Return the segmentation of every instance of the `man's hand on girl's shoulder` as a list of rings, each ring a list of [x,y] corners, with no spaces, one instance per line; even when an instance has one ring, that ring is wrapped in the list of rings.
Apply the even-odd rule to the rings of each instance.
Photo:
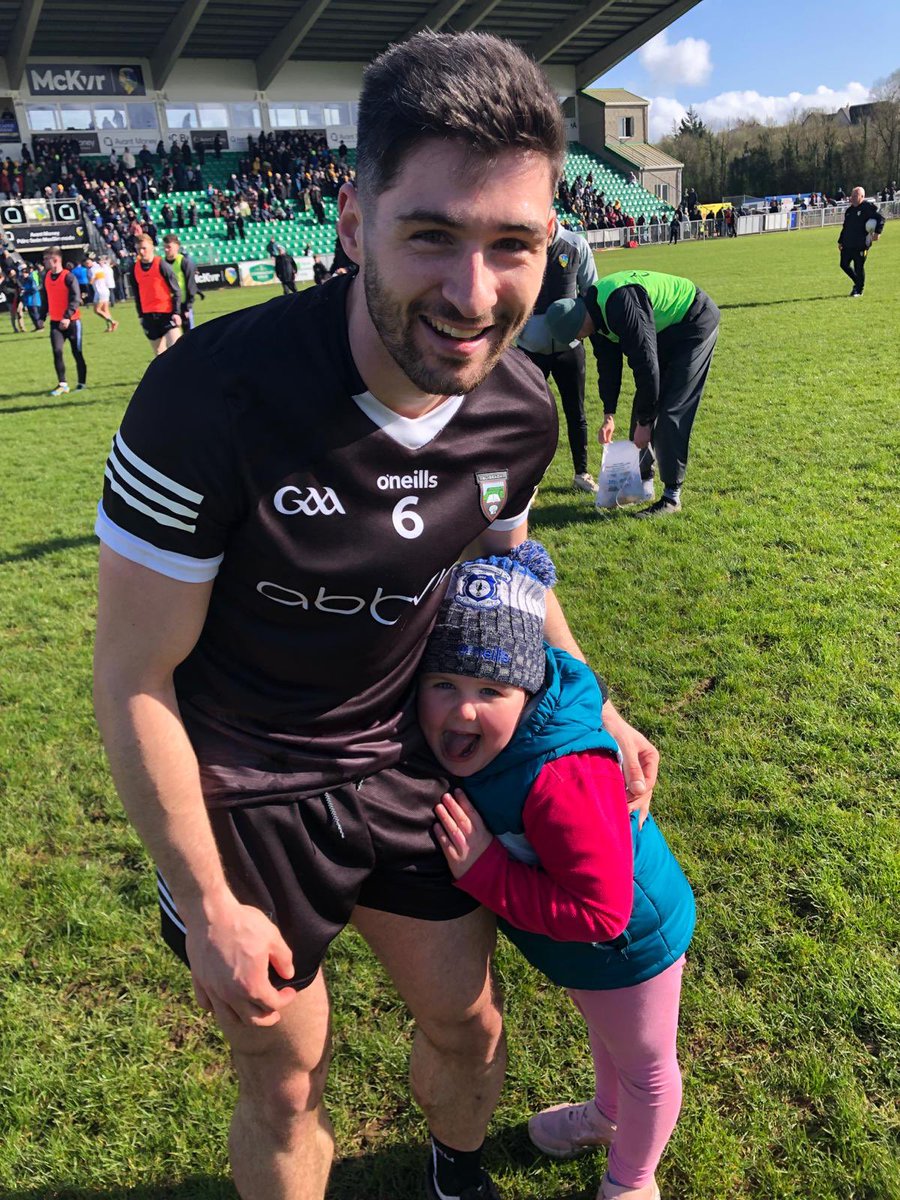
[[[640,812],[639,824],[641,827],[649,814],[651,796],[657,780],[659,761],[659,752],[646,737],[628,723],[615,708],[611,701],[607,700],[602,709],[603,725],[617,742],[623,758],[623,769],[629,801],[629,811]]]

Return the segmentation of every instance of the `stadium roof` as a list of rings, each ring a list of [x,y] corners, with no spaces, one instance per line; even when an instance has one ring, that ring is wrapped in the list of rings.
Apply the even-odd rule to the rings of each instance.
[[[683,167],[684,163],[651,145],[647,143],[621,140],[611,141],[607,140],[605,144],[607,151],[630,163],[643,169]]]
[[[650,101],[624,89],[607,89],[585,88],[582,93],[593,99],[608,105],[648,105]]]
[[[691,0],[431,0],[158,0],[0,0],[0,53],[5,57],[10,87],[17,90],[28,58],[147,59],[150,63],[155,88],[163,87],[177,58],[255,59],[260,90],[266,89],[287,61],[368,61],[389,45],[423,28],[461,30],[476,28],[516,40],[541,63],[574,67],[576,88],[588,85],[700,1]]]

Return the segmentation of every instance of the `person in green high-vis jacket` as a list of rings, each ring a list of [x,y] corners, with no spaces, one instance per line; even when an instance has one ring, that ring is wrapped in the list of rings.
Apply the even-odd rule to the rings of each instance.
[[[192,259],[182,251],[178,236],[172,232],[164,235],[163,242],[165,259],[172,268],[178,282],[183,300],[182,307],[182,334],[194,328],[194,306],[197,296],[201,294],[197,285],[195,267]]]
[[[665,516],[680,512],[692,426],[708,376],[718,333],[720,315],[715,303],[690,280],[658,272],[631,270],[606,275],[575,300],[560,300],[548,308],[545,319],[557,340],[590,337],[597,361],[599,394],[604,407],[604,421],[598,436],[602,445],[612,440],[625,358],[634,375],[635,389],[629,436],[641,451],[641,476],[651,478],[656,463],[663,485],[663,495],[655,503],[634,513],[637,518]]]

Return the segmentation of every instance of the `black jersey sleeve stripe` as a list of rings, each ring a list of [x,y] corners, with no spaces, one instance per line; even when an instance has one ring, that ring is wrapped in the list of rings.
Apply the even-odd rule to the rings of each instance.
[[[104,474],[112,490],[131,507],[154,520],[159,524],[192,533],[196,532],[196,524],[189,524],[165,513],[159,512],[129,493],[118,481],[107,465]]]
[[[115,436],[115,445],[129,464],[141,472],[145,476],[175,495],[199,505],[204,499],[203,495],[177,482],[159,471],[131,450],[125,442],[119,430]]]
[[[126,530],[108,517],[101,501],[98,507],[94,531],[101,542],[122,557],[168,577],[182,582],[197,583],[208,582],[215,578],[224,559],[224,553],[208,558],[193,557],[175,551],[162,549]]]
[[[197,519],[198,511],[171,499],[155,489],[144,483],[125,467],[117,456],[114,445],[109,457],[108,464],[121,485],[128,488],[149,500],[168,509],[175,514],[183,517]]]
[[[169,918],[181,932],[186,933],[187,930],[178,913],[173,900],[163,880],[162,876],[157,873],[157,886],[158,898],[160,906]]]

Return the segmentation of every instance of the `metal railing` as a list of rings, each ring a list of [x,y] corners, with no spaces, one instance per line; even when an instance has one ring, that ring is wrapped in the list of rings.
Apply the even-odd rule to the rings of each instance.
[[[706,241],[729,236],[739,236],[841,225],[848,205],[782,212],[757,212],[737,217],[734,234],[729,234],[729,227],[721,216],[697,221],[683,221],[678,223],[676,233],[673,237],[670,223],[622,228],[579,231],[593,249],[610,249],[635,243],[639,246],[666,243],[670,241]],[[900,218],[900,200],[875,203],[887,221]]]

